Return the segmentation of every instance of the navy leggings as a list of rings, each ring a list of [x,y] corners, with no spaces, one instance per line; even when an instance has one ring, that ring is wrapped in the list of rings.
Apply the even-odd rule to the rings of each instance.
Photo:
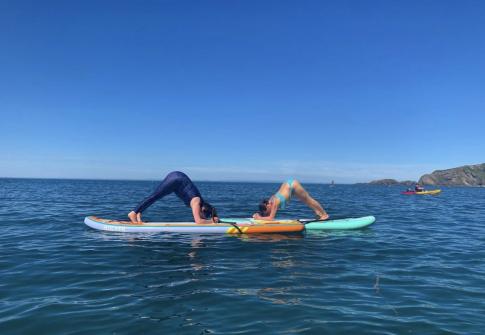
[[[134,210],[135,213],[141,213],[156,201],[174,192],[185,204],[185,205],[190,207],[191,200],[195,197],[200,197],[202,202],[202,198],[199,191],[187,175],[179,171],[175,171],[168,174],[155,190],[155,191],[142,201]]]

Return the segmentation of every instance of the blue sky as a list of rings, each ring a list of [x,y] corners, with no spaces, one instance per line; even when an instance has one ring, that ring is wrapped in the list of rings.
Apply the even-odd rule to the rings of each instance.
[[[415,179],[431,170],[485,162],[485,3],[481,1],[93,1],[38,1],[2,0],[0,8],[0,176],[11,177],[158,179],[171,170],[181,170],[198,180],[240,180],[277,181],[290,176],[314,182],[356,182],[380,178]]]

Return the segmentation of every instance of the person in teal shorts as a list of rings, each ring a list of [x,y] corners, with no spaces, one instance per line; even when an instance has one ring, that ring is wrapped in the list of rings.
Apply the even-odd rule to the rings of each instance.
[[[259,211],[253,215],[253,218],[261,220],[274,220],[276,214],[279,209],[284,209],[289,202],[292,196],[294,195],[298,198],[314,211],[319,220],[325,220],[329,218],[329,216],[320,204],[320,203],[315,200],[309,194],[302,186],[299,181],[293,179],[289,179],[281,185],[277,193],[270,197],[261,201],[259,205]]]

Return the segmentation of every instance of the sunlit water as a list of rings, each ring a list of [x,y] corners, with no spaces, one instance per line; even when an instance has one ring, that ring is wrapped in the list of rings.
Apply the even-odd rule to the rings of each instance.
[[[128,234],[96,231],[84,225],[83,220],[87,214],[120,219],[156,186],[155,182],[0,179],[0,218],[3,229],[0,238],[0,334],[186,334],[316,333],[348,334],[355,333],[382,334],[481,334],[485,328],[485,188],[445,188],[440,196],[403,196],[399,187],[352,185],[306,185],[309,192],[324,204],[333,217],[376,215],[378,221],[367,229],[342,232],[308,232],[304,234],[247,236],[163,234]],[[197,183],[203,195],[217,207],[221,216],[247,217],[255,211],[259,199],[276,191],[277,184],[225,183]],[[174,197],[170,197],[148,209],[143,219],[154,221],[183,221],[191,219],[190,212]],[[281,216],[312,218],[312,212],[294,200]]]

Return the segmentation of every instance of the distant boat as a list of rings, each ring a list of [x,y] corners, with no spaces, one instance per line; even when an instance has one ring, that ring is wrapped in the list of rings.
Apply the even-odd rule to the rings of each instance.
[[[335,186],[334,180],[332,180],[330,186],[331,187]]]

